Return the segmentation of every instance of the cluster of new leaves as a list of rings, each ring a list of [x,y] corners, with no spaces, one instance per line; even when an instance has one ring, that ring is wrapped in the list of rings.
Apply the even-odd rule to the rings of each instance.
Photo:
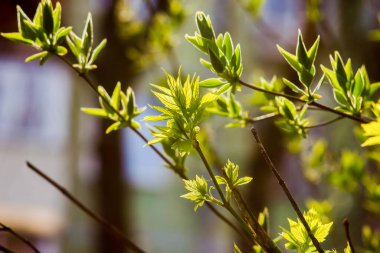
[[[207,79],[201,82],[199,86],[210,88],[221,87],[220,90],[224,91],[231,87],[234,92],[239,86],[239,79],[242,73],[243,68],[241,54],[240,45],[234,46],[230,35],[227,31],[224,35],[220,34],[216,37],[211,22],[210,17],[205,15],[203,12],[197,12],[196,17],[196,22],[198,30],[193,37],[186,34],[186,39],[199,50],[209,56],[210,61],[208,61],[201,59],[202,64],[220,77],[222,79],[215,78]]]
[[[330,56],[332,70],[322,66],[322,69],[328,78],[333,90],[335,101],[340,105],[335,109],[354,115],[359,115],[364,108],[363,108],[379,87],[378,83],[371,84],[369,80],[367,72],[364,66],[358,69],[354,76],[354,74],[351,65],[351,61],[349,58],[345,65],[342,59],[338,52],[335,52],[334,57]]]
[[[90,70],[96,69],[98,67],[93,64],[106,44],[107,40],[103,39],[101,43],[96,47],[94,49],[93,40],[93,26],[92,17],[89,12],[86,22],[82,35],[82,37],[78,37],[74,32],[70,32],[69,36],[67,38],[67,43],[71,51],[76,58],[78,63],[74,64],[73,63],[73,67],[77,69],[80,73],[84,73]]]
[[[211,192],[214,188],[213,186],[208,187],[207,180],[203,177],[198,177],[197,174],[195,179],[183,180],[185,184],[185,187],[189,192],[181,196],[183,198],[189,199],[195,203],[194,211],[196,211],[198,207],[202,206],[206,200],[207,201],[212,202],[222,206],[224,204],[213,196]]]
[[[288,242],[284,245],[288,249],[306,253],[314,252],[316,250],[305,228],[299,219],[295,221],[291,219],[288,219],[290,230],[283,229],[282,227],[283,231],[280,236]],[[316,239],[320,242],[324,242],[329,232],[333,222],[325,224],[321,221],[319,214],[313,209],[308,210],[310,211],[304,213],[304,217]]]
[[[226,200],[229,201],[231,197],[232,192],[234,191],[236,187],[244,185],[249,183],[253,179],[250,177],[245,177],[239,178],[239,165],[232,163],[229,159],[223,169],[223,171],[224,177],[218,176],[216,176],[217,183],[220,185],[225,185],[226,195]]]
[[[238,127],[243,127],[247,126],[248,112],[243,110],[241,105],[239,101],[237,101],[235,96],[232,92],[228,92],[230,93],[220,95],[216,101],[215,100],[214,106],[207,108],[208,112],[232,119],[234,121],[226,125],[227,128]]]
[[[362,127],[364,131],[364,136],[368,137],[368,139],[361,145],[364,146],[380,145],[380,99],[377,103],[371,102],[372,110],[373,113],[377,120],[378,121],[371,122],[366,124],[362,124]]]
[[[172,144],[172,148],[178,150],[183,155],[185,155],[191,151],[196,135],[199,131],[199,124],[202,122],[206,115],[206,110],[207,106],[218,98],[218,95],[213,93],[208,93],[203,96],[200,95],[199,86],[199,77],[194,76],[191,79],[188,75],[183,85],[182,83],[180,73],[176,79],[168,73],[167,76],[167,87],[156,85],[152,85],[154,88],[153,94],[160,100],[164,107],[156,106],[152,106],[150,107],[162,113],[161,115],[155,116],[148,116],[143,119],[146,121],[165,121],[167,122],[166,126],[156,126],[152,133],[154,138],[148,144],[153,144],[162,142],[168,138]]]
[[[65,55],[67,53],[67,49],[61,45],[67,35],[69,34],[72,28],[70,27],[61,27],[61,6],[59,2],[56,3],[56,7],[54,9],[51,0],[42,0],[39,4],[35,14],[33,20],[28,17],[18,5],[17,8],[18,32],[12,33],[1,33],[2,36],[13,41],[20,42],[37,48],[40,52],[31,56],[26,59],[27,62],[39,59],[41,65],[46,61],[51,54],[57,54],[61,56]]]
[[[102,108],[82,108],[82,111],[88,114],[99,117],[108,119],[115,122],[107,128],[106,132],[107,134],[112,131],[116,131],[122,128],[129,127],[135,128],[140,128],[140,125],[133,119],[142,113],[146,108],[138,108],[135,102],[135,98],[133,90],[129,86],[125,94],[121,89],[121,85],[120,82],[118,82],[113,92],[111,98],[105,89],[101,86],[98,87],[99,97],[99,102]]]
[[[279,114],[283,117],[282,119],[277,122],[283,129],[289,132],[295,132],[300,135],[306,138],[306,128],[309,123],[310,122],[306,119],[304,117],[308,107],[306,103],[299,112],[293,102],[286,98],[282,97],[277,97],[275,99]]]
[[[255,105],[260,106],[260,110],[264,112],[277,112],[278,110],[276,105],[275,96],[271,94],[262,92],[255,92],[253,95],[252,99],[252,103]],[[269,81],[265,80],[264,78],[260,78],[257,82],[256,85],[262,89],[266,90],[266,91],[278,93],[283,92],[284,87],[283,83],[280,79],[275,76]]]
[[[277,44],[278,49],[285,59],[293,69],[297,72],[299,80],[303,88],[298,87],[297,85],[286,79],[283,79],[284,83],[296,93],[301,94],[305,98],[310,101],[312,101],[321,97],[316,93],[319,89],[323,80],[323,76],[320,80],[314,89],[312,91],[311,86],[313,81],[316,73],[316,69],[314,63],[317,53],[320,39],[318,37],[312,46],[308,51],[303,41],[301,32],[299,30],[298,35],[298,41],[296,49],[296,54],[294,55],[286,51]]]

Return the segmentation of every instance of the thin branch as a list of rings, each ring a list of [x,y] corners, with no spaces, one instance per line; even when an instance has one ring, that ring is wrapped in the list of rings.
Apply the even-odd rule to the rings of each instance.
[[[4,246],[0,245],[0,252],[9,253],[17,253],[9,249]]]
[[[315,101],[310,102],[299,97],[282,93],[270,91],[254,85],[250,84],[247,83],[239,79],[239,83],[244,86],[258,91],[276,96],[279,96],[287,98],[293,101],[295,101],[304,103],[308,103],[308,104],[319,108],[325,111],[327,111],[344,117],[362,123],[367,123],[371,121],[371,120],[364,118],[359,117],[342,112],[329,107],[321,104]]]
[[[74,68],[70,62],[65,58],[57,55],[60,59],[86,81],[86,82],[109,107],[118,115],[121,121],[125,122],[124,118],[117,109],[110,105],[109,101],[103,98],[103,97],[96,88],[96,87],[89,77],[85,74],[81,73],[78,69]],[[179,175],[183,179],[188,179],[186,175],[181,171],[161,152],[153,145],[148,145],[166,164],[173,169],[173,171]],[[245,239],[240,230],[230,221],[222,214],[215,209],[208,203],[206,203],[207,205],[214,214],[222,220],[244,239]],[[143,135],[136,128],[130,127],[145,143],[148,143],[148,139]]]
[[[26,163],[29,168],[40,176],[48,182],[58,190],[68,199],[80,209],[90,217],[104,227],[109,233],[113,235],[121,241],[126,247],[130,249],[134,252],[141,253],[145,252],[125,236],[122,231],[121,231],[116,227],[112,224],[100,216],[95,213],[76,198],[67,190],[62,186],[55,181],[44,173],[34,165],[27,161]]]
[[[342,119],[344,119],[344,117],[343,116],[339,116],[339,117],[333,119],[325,122],[310,126],[303,127],[306,129],[309,129],[316,128],[328,125],[338,121]]]
[[[224,206],[237,220],[244,227],[247,232],[251,231],[252,235],[259,245],[269,252],[280,253],[281,251],[275,244],[273,241],[260,225],[257,220],[254,216],[249,210],[248,206],[243,199],[239,192],[235,190],[234,192],[237,197],[238,202],[240,206],[244,211],[244,216],[248,217],[248,222],[252,227],[250,228],[241,218],[235,211],[230,204],[226,199],[221,189],[219,184],[218,184],[215,176],[197,140],[194,141],[194,147],[196,150],[207,170],[215,187],[217,190],[222,200]]]
[[[343,222],[343,223],[345,230],[346,237],[350,248],[352,253],[355,253],[355,251],[351,238],[349,228],[349,222],[347,218],[345,218]]]
[[[254,127],[253,128],[252,126],[251,131],[259,147],[261,153],[265,160],[267,164],[270,168],[272,172],[275,176],[292,206],[305,228],[308,234],[311,239],[313,244],[319,253],[324,253],[324,251],[321,246],[320,244],[313,234],[310,228],[301,211],[289,190],[285,182],[275,167],[268,154],[263,144],[260,139],[259,135]]]
[[[21,241],[34,251],[36,253],[40,253],[40,251],[27,239],[15,231],[11,228],[0,222],[0,226],[1,230],[2,230],[9,233]]]

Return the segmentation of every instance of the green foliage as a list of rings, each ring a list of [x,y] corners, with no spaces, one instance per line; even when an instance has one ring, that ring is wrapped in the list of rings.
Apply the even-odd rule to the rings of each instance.
[[[146,108],[138,108],[135,102],[135,98],[133,90],[129,86],[125,94],[121,89],[121,84],[118,82],[113,92],[111,98],[105,89],[101,86],[98,86],[99,98],[99,102],[102,108],[82,108],[82,111],[86,113],[97,117],[106,118],[115,122],[107,128],[106,132],[107,134],[113,131],[116,131],[123,128],[130,127],[137,129],[141,126],[133,119],[142,113]]]
[[[298,134],[306,138],[306,128],[310,122],[306,119],[304,119],[305,114],[308,107],[306,103],[299,112],[293,102],[286,98],[282,97],[276,97],[276,103],[278,110],[279,114],[284,118],[277,122],[284,130],[289,132]]]
[[[172,140],[172,148],[177,150],[183,155],[187,154],[191,151],[196,135],[199,131],[199,126],[206,116],[206,110],[207,106],[218,98],[218,95],[214,93],[208,93],[203,96],[200,95],[199,86],[199,77],[194,76],[191,79],[188,75],[183,85],[181,80],[180,73],[176,79],[168,73],[167,76],[167,87],[156,85],[152,85],[155,90],[151,91],[165,107],[155,106],[150,107],[162,113],[161,115],[155,116],[148,116],[143,119],[146,121],[165,121],[167,122],[166,126],[156,126],[155,131],[151,134],[155,137],[148,144],[153,144],[161,142],[167,139]]]
[[[368,138],[362,145],[362,146],[366,146],[379,145],[380,143],[380,121],[375,121],[377,122],[371,122],[366,124],[362,124],[362,127],[364,131],[364,135],[368,137]]]
[[[243,7],[250,13],[252,17],[256,19],[260,18],[260,17],[262,13],[262,9],[264,5],[266,2],[266,0],[241,0],[242,4]]]
[[[288,242],[284,245],[287,249],[294,250],[300,253],[304,253],[313,252],[316,250],[305,228],[299,219],[296,221],[288,219],[290,229],[288,230],[282,228],[283,232],[280,234],[282,238]],[[333,222],[327,223],[326,224],[322,223],[320,215],[313,209],[310,210],[304,214],[305,219],[309,225],[312,232],[318,241],[320,242],[324,242],[329,232]]]
[[[328,152],[327,147],[327,142],[323,139],[314,140],[310,152],[303,154],[303,173],[307,180],[313,183],[319,183],[323,174],[325,174],[328,169],[329,164],[326,158],[326,153]]]
[[[200,85],[206,87],[220,87],[220,91],[224,91],[230,87],[232,87],[233,92],[240,88],[239,83],[239,79],[242,73],[243,67],[240,47],[239,43],[235,48],[230,35],[227,31],[224,35],[220,34],[216,37],[215,36],[214,30],[209,16],[207,16],[202,12],[196,12],[196,22],[198,30],[193,37],[186,34],[186,39],[200,51],[209,56],[210,61],[203,60],[202,58],[200,63],[224,80],[225,82],[219,79],[214,78],[201,82]]]
[[[38,6],[35,14],[33,20],[30,19],[18,5],[17,8],[18,32],[12,33],[1,33],[2,36],[10,40],[33,46],[39,50],[40,52],[29,57],[25,61],[27,62],[35,60],[39,60],[41,65],[46,61],[51,54],[55,54],[62,56],[67,53],[67,49],[62,44],[65,38],[70,32],[72,28],[70,27],[61,27],[61,6],[59,2],[56,3],[56,7],[54,9],[51,0],[42,0]]]
[[[297,72],[299,79],[300,83],[302,84],[302,88],[300,88],[295,84],[285,78],[283,79],[284,83],[296,93],[301,94],[310,101],[312,101],[321,97],[316,93],[319,89],[323,79],[323,76],[313,91],[311,89],[311,85],[314,79],[316,71],[314,64],[318,49],[320,39],[318,35],[318,37],[312,46],[309,50],[307,50],[302,37],[301,31],[299,29],[298,36],[298,41],[296,49],[296,54],[294,55],[286,51],[278,45],[276,46],[282,55],[292,68]]]
[[[359,183],[363,177],[364,173],[365,163],[361,156],[356,153],[346,150],[342,152],[341,159],[339,163],[339,169],[332,172],[329,176],[329,178],[332,184],[340,189],[351,192],[356,192],[358,189]]]
[[[363,253],[375,253],[380,252],[380,231],[371,229],[369,226],[364,226],[362,230],[363,249]]]
[[[358,69],[354,76],[354,74],[351,65],[351,61],[349,58],[345,65],[344,63],[339,53],[335,51],[334,58],[330,55],[332,70],[322,66],[322,69],[328,78],[333,90],[335,101],[340,105],[335,109],[354,115],[359,115],[365,105],[366,102],[369,101],[378,88],[378,84],[371,84],[369,80],[367,72],[364,66]]]
[[[232,119],[234,121],[226,125],[227,128],[240,127],[245,127],[247,126],[248,112],[243,110],[241,105],[239,101],[236,100],[235,95],[231,92],[227,92],[227,95],[223,94],[219,96],[217,100],[214,102],[212,107],[208,107],[207,110],[209,112],[215,114]]]
[[[103,39],[101,43],[96,47],[94,49],[93,40],[93,26],[92,17],[89,12],[86,22],[82,35],[82,37],[78,37],[74,32],[70,32],[69,36],[67,38],[67,43],[71,51],[76,58],[78,63],[74,64],[73,63],[73,67],[77,69],[80,73],[84,73],[97,68],[97,66],[93,64],[105,46],[107,41],[106,39]]]
[[[233,163],[229,160],[228,160],[226,165],[224,166],[223,171],[224,177],[218,176],[216,176],[217,183],[220,185],[226,185],[226,197],[227,201],[229,201],[232,193],[236,187],[244,185],[249,183],[253,179],[250,177],[245,177],[239,178],[239,166]]]
[[[255,92],[253,95],[252,102],[254,105],[258,105],[260,106],[260,110],[264,112],[277,112],[277,108],[274,95],[267,93],[263,93]],[[283,92],[284,86],[283,81],[275,76],[269,81],[265,80],[264,78],[260,78],[256,84],[259,87],[265,90],[278,93]]]
[[[185,188],[190,192],[181,196],[183,198],[184,198],[188,199],[192,201],[196,204],[194,208],[194,212],[195,211],[199,208],[197,207],[203,206],[204,202],[207,201],[215,203],[222,206],[223,204],[222,202],[215,198],[213,196],[211,192],[214,188],[213,186],[208,187],[207,180],[203,177],[199,177],[197,175],[195,179],[183,180],[185,184]]]

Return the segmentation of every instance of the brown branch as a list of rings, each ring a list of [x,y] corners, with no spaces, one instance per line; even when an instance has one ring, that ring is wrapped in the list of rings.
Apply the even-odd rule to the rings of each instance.
[[[36,253],[40,253],[40,251],[27,239],[15,231],[11,228],[7,226],[0,222],[0,226],[1,230],[9,233],[21,241],[34,251]]]
[[[344,118],[343,116],[340,116],[336,118],[325,122],[310,126],[303,127],[306,129],[309,129],[316,128],[328,125],[338,121]]]
[[[284,97],[290,99],[290,100],[304,103],[308,103],[308,104],[319,108],[325,111],[327,111],[344,117],[362,123],[367,123],[371,121],[370,119],[359,117],[342,112],[329,107],[319,103],[315,101],[310,102],[299,97],[282,93],[270,91],[254,85],[250,84],[247,83],[239,79],[239,83],[244,86],[267,94],[271,94],[271,95]]]
[[[310,228],[301,211],[289,190],[285,182],[275,167],[268,154],[263,144],[260,139],[259,135],[254,127],[253,128],[252,126],[251,131],[259,147],[261,153],[272,172],[275,176],[292,206],[305,228],[313,244],[319,253],[324,253],[324,251],[321,246],[320,244],[313,234]]]
[[[89,208],[76,198],[67,190],[62,186],[55,181],[44,173],[34,165],[27,161],[26,163],[29,168],[53,186],[58,190],[68,199],[80,209],[90,217],[101,225],[111,234],[120,240],[126,247],[130,249],[134,252],[141,253],[145,252],[134,243],[125,236],[122,231],[121,231],[116,227],[112,224],[100,216],[95,213]]]
[[[17,253],[9,249],[4,246],[0,245],[0,252],[9,253]]]
[[[352,253],[355,253],[355,251],[351,238],[349,228],[349,222],[347,218],[345,218],[343,222],[343,223],[345,230],[346,237],[350,248]]]

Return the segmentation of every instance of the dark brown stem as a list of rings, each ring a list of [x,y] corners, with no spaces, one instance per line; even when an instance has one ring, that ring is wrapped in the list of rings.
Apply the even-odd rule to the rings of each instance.
[[[27,239],[18,233],[14,231],[14,230],[0,222],[0,226],[1,230],[2,230],[9,233],[21,241],[29,247],[36,253],[40,253],[40,251]]]
[[[355,251],[351,238],[349,228],[349,222],[347,218],[345,218],[343,222],[343,223],[345,230],[346,237],[350,248],[352,253],[355,253]]]
[[[310,228],[301,211],[289,190],[285,182],[275,167],[268,154],[263,144],[260,139],[259,135],[254,127],[253,128],[252,126],[251,131],[259,147],[261,153],[272,172],[275,176],[292,206],[305,228],[313,244],[319,253],[324,253],[324,251],[321,246],[320,244],[313,234]]]
[[[1,245],[0,246],[0,252],[9,253],[17,253]]]
[[[306,126],[305,129],[309,129],[316,128],[328,125],[338,121],[344,118],[343,116],[340,116],[336,118],[325,122],[310,126]]]
[[[373,120],[367,119],[366,119],[352,115],[336,110],[327,106],[321,104],[315,101],[310,102],[299,97],[282,93],[270,91],[254,85],[250,84],[247,83],[239,79],[239,83],[244,86],[258,91],[276,96],[279,96],[287,98],[293,101],[295,101],[304,103],[308,103],[308,104],[319,108],[325,111],[327,111],[344,117],[362,123],[367,123]]]
[[[48,182],[58,190],[68,199],[80,209],[90,217],[104,227],[109,233],[113,235],[117,238],[128,248],[134,252],[141,253],[146,252],[141,249],[124,235],[122,231],[121,231],[112,224],[100,216],[95,213],[76,198],[67,190],[62,186],[55,181],[44,173],[34,165],[27,161],[26,163],[29,168]]]

